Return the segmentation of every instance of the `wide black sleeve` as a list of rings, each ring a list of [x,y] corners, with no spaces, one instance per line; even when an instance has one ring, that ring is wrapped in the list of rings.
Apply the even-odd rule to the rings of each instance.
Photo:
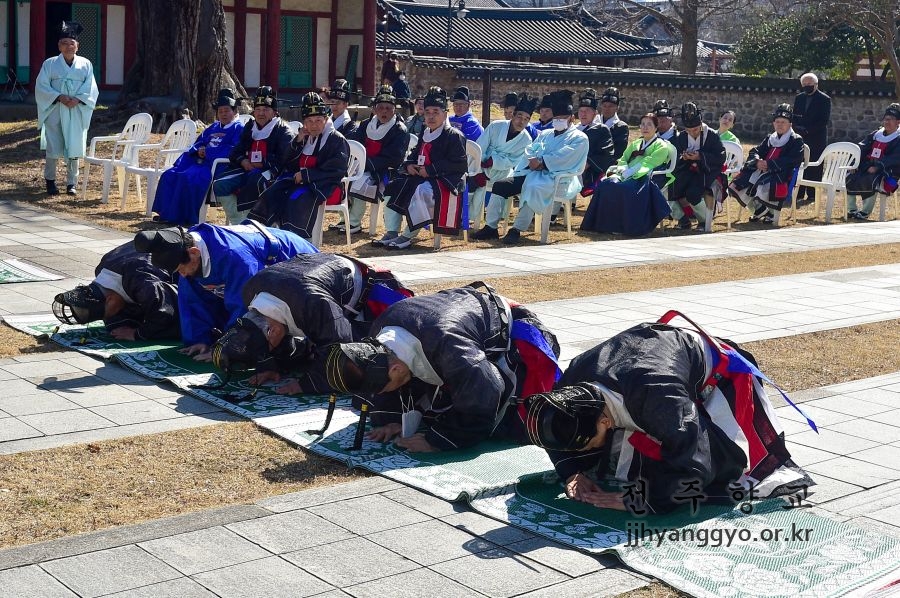
[[[230,162],[233,167],[239,167],[242,161],[249,158],[248,153],[252,143],[252,130],[255,124],[251,120],[242,130],[238,143],[234,146],[229,154],[229,158]]]
[[[589,141],[589,148],[587,160],[587,168],[598,174],[605,173],[608,168],[615,162],[614,155],[614,144],[611,132],[605,125],[589,128],[587,133]]]
[[[129,295],[140,307],[143,313],[143,318],[136,330],[136,340],[148,340],[180,337],[180,329],[176,286],[172,284],[162,281],[155,274],[145,271],[142,267],[130,272],[126,272],[122,285],[127,285]]]
[[[613,151],[614,160],[618,160],[624,153],[628,145],[629,137],[629,128],[623,121],[615,124],[611,131],[614,147],[614,153]]]
[[[347,175],[350,154],[348,142],[341,134],[333,133],[326,141],[326,146],[321,149],[316,167],[311,169],[302,169],[304,183],[315,184],[338,184],[343,177]]]
[[[450,129],[442,135],[442,142],[439,147],[435,147],[431,155],[432,161],[425,169],[432,178],[442,178],[455,188],[468,169],[466,150],[466,139],[458,130]]]
[[[298,161],[301,156],[304,142],[302,137],[294,137],[284,149],[278,160],[279,168],[279,174],[295,174],[299,169],[299,165]]]
[[[726,154],[724,146],[720,138],[714,131],[710,130],[703,145],[700,150],[700,167],[703,172],[709,175],[717,176],[721,172],[726,159]]]
[[[386,173],[389,169],[396,168],[403,162],[408,145],[408,137],[407,130],[401,119],[398,118],[394,129],[385,136],[384,142],[378,155],[371,157],[367,156],[366,171],[377,174],[381,174]]]
[[[778,174],[783,181],[789,179],[793,170],[799,167],[803,161],[803,150],[804,142],[801,136],[795,135],[782,149],[777,158],[768,160],[767,161],[769,173]]]
[[[281,166],[281,161],[287,152],[294,136],[290,129],[283,122],[281,125],[274,128],[270,135],[268,140],[269,148],[265,167],[276,171],[277,172]]]

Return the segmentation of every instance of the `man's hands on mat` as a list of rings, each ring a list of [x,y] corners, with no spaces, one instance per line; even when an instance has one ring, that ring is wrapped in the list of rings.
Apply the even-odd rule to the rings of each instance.
[[[195,361],[210,362],[212,359],[209,345],[202,343],[196,343],[196,344],[185,347],[179,350],[180,353],[193,357]]]
[[[421,433],[417,433],[407,438],[399,438],[395,441],[395,445],[405,449],[410,452],[439,452],[438,448],[434,447],[425,439],[425,435]],[[394,424],[399,427],[400,427],[400,424]]]
[[[261,385],[270,382],[279,382],[281,378],[280,373],[276,371],[266,370],[267,371],[257,372],[248,378],[248,383],[254,385]]]
[[[570,477],[566,482],[565,491],[567,496],[572,499],[590,504],[600,508],[605,508],[624,511],[625,507],[621,495],[613,492],[607,492],[603,490],[587,476],[581,472]]]
[[[138,329],[132,327],[122,326],[123,327],[118,327],[110,331],[109,334],[114,338],[118,340],[123,340],[132,341],[136,340],[136,330]]]
[[[390,423],[383,426],[373,428],[366,434],[366,438],[378,442],[388,442],[401,433],[402,427],[400,423]]]

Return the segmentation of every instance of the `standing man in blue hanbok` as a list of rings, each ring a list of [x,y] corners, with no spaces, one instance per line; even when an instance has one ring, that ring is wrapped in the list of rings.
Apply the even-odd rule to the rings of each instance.
[[[89,60],[78,55],[78,36],[83,29],[79,22],[64,22],[60,28],[58,45],[60,55],[45,60],[35,82],[35,96],[38,112],[38,125],[41,135],[40,148],[46,151],[44,174],[47,195],[52,196],[60,194],[56,182],[56,166],[59,158],[65,158],[67,167],[66,190],[67,195],[75,195],[78,175],[78,158],[85,156],[87,133],[99,93],[93,73],[93,66]]]
[[[204,130],[193,146],[183,153],[171,168],[162,173],[152,209],[158,216],[154,220],[179,224],[193,225],[198,223],[200,208],[205,199],[213,178],[212,165],[217,158],[228,158],[232,150],[239,142],[243,127],[239,119],[237,110],[238,102],[232,89],[221,89],[214,107],[216,113],[217,121]],[[216,175],[220,175],[226,169],[224,164],[217,168]]]
[[[184,231],[181,227],[139,232],[134,241],[135,251],[151,254],[151,263],[158,268],[179,273],[178,302],[182,339],[185,347],[180,351],[200,361],[211,361],[211,344],[247,311],[241,293],[244,284],[254,275],[265,267],[287,260],[298,254],[317,253],[317,249],[307,241],[289,232],[265,227],[254,221],[247,220],[245,224],[234,226],[220,226],[203,223]]]
[[[482,126],[470,110],[470,102],[469,91],[467,87],[463,86],[456,89],[452,97],[452,106],[454,115],[449,118],[449,122],[451,126],[461,131],[467,140],[476,142],[484,130]]]
[[[585,168],[589,147],[588,137],[573,124],[573,92],[565,90],[552,93],[550,100],[553,114],[552,129],[543,131],[527,150],[515,169],[512,180],[500,182],[494,185],[488,209],[485,228],[478,232],[474,238],[486,238],[496,233],[506,197],[520,195],[519,213],[503,240],[504,244],[519,244],[521,232],[528,229],[536,213],[541,214],[550,205],[557,177],[567,174],[575,175],[565,190],[564,196],[571,199],[582,188],[578,177]],[[494,229],[494,233],[489,232],[487,228]]]

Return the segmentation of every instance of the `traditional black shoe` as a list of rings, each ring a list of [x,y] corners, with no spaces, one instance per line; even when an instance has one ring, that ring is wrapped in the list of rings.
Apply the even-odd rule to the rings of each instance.
[[[854,219],[857,217],[858,211],[856,210],[850,210],[852,211],[848,211],[847,216],[848,219]]]
[[[70,196],[74,196],[77,195],[76,189],[76,185],[67,185],[66,190],[66,194]]]
[[[750,222],[755,222],[759,221],[764,218],[768,211],[768,208],[765,206],[759,206],[754,213],[749,219]]]
[[[46,192],[48,196],[54,196],[59,195],[59,190],[54,180],[49,180],[45,179],[46,183]]]
[[[852,217],[857,220],[861,220],[863,221],[868,220],[868,218],[869,214],[862,211],[858,211],[854,213]]]
[[[514,245],[519,243],[520,241],[521,232],[515,228],[510,228],[505,235],[502,240],[503,243],[509,245]]]
[[[499,239],[498,229],[485,225],[483,228],[475,232],[471,235],[472,239],[477,240],[484,240]]]
[[[690,217],[686,216],[679,218],[677,225],[679,229],[686,230],[691,228],[692,224]]]
[[[766,213],[768,214],[763,215],[760,219],[761,222],[767,224],[773,224],[774,222],[774,215],[770,213]]]

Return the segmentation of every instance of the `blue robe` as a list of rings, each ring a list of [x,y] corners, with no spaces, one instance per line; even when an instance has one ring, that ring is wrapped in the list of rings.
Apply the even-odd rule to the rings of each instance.
[[[535,213],[540,214],[550,205],[557,176],[565,174],[575,175],[563,194],[566,199],[572,199],[582,187],[579,177],[585,167],[589,149],[589,142],[587,136],[573,125],[559,135],[552,129],[543,131],[533,143],[526,150],[515,170],[514,176],[526,176],[520,197],[520,205],[528,205]],[[528,169],[529,158],[542,158],[546,169],[537,171]]]
[[[470,111],[460,117],[454,116],[448,117],[451,126],[461,131],[467,140],[477,142],[478,138],[482,135],[484,129],[480,123]]]
[[[178,301],[183,342],[188,346],[199,343],[212,344],[212,329],[225,330],[233,325],[247,310],[242,298],[241,292],[244,285],[251,277],[268,265],[284,261],[298,254],[317,253],[317,249],[306,240],[290,232],[262,227],[272,236],[264,235],[255,225],[249,224],[223,227],[204,223],[191,228],[189,232],[199,236],[205,245],[201,250],[201,266],[196,276],[180,278],[178,288]]]
[[[213,178],[211,167],[214,161],[219,158],[228,158],[233,148],[239,141],[244,125],[236,118],[230,124],[223,126],[218,121],[205,129],[192,147],[183,153],[171,168],[163,172],[160,178],[152,210],[158,214],[161,221],[177,224],[193,225],[198,223],[200,208],[205,199]],[[206,147],[206,157],[201,160],[197,154],[200,147]],[[228,164],[221,164],[216,171],[217,177],[228,168]]]

